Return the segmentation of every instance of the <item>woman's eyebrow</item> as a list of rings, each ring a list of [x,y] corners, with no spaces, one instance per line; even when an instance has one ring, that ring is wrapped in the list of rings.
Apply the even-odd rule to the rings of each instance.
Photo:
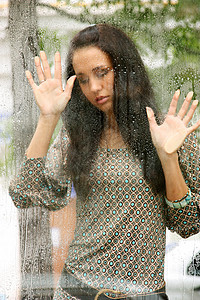
[[[80,72],[75,75],[77,76],[84,75],[84,73],[82,72]]]
[[[100,69],[105,68],[110,68],[106,65],[100,65],[102,66],[98,66],[92,69],[92,72],[94,72]]]
[[[99,66],[98,66],[92,69],[92,72],[95,72],[99,70],[99,69],[110,68],[112,68],[106,65],[101,65]],[[86,74],[82,72],[81,72],[80,72],[75,75],[77,76],[81,76]]]

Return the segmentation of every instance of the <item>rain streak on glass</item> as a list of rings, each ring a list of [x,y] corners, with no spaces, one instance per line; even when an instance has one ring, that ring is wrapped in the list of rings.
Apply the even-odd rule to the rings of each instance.
[[[76,192],[72,189],[71,196],[72,200],[68,206],[55,212],[50,212],[45,208],[27,208],[20,210],[16,208],[8,194],[8,188],[10,180],[17,172],[24,158],[24,154],[35,131],[39,115],[32,91],[25,76],[25,71],[29,70],[38,85],[38,81],[34,64],[34,58],[43,49],[48,57],[52,75],[54,71],[54,54],[57,50],[61,53],[62,69],[65,73],[65,58],[68,52],[69,42],[76,33],[87,26],[105,22],[120,27],[135,42],[153,85],[156,100],[159,108],[165,114],[175,90],[180,89],[181,93],[180,100],[181,104],[189,91],[194,91],[193,100],[198,99],[200,94],[200,23],[199,19],[200,11],[200,0],[132,0],[103,0],[99,1],[89,0],[68,0],[64,1],[48,0],[28,0],[26,5],[19,0],[10,0],[10,8],[7,0],[2,0],[0,4],[0,52],[1,56],[0,83],[0,189],[1,196],[0,201],[1,244],[0,251],[0,299],[41,299],[45,296],[52,297],[54,288],[57,284],[68,254],[69,245],[73,239],[75,227],[76,201]],[[170,299],[197,300],[200,296],[200,244],[199,233],[186,240],[167,230],[167,236],[165,264],[165,271],[166,291]],[[53,136],[52,141],[57,135],[62,125],[60,119]],[[199,119],[199,107],[194,114],[194,121]],[[128,72],[124,69],[124,76],[128,76]],[[65,78],[63,74],[63,88]]]

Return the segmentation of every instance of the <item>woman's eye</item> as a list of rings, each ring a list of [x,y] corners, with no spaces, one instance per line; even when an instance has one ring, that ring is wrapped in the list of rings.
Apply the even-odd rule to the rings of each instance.
[[[88,79],[80,78],[78,78],[79,84],[84,84],[88,83]]]
[[[108,74],[108,72],[112,69],[109,68],[105,68],[107,69],[102,69],[97,71],[96,74],[96,76],[100,78]]]

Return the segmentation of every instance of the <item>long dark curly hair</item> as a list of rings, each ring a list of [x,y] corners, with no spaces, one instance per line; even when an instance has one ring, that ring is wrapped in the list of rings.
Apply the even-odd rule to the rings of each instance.
[[[134,43],[127,35],[117,28],[107,24],[99,24],[88,27],[81,31],[72,39],[69,50],[66,63],[66,80],[71,76],[75,74],[72,63],[73,55],[76,50],[84,47],[91,46],[97,47],[109,56],[112,62],[114,73],[114,98],[113,102],[114,112],[120,131],[125,143],[132,154],[137,156],[141,163],[145,179],[149,182],[155,192],[163,192],[165,187],[165,182],[162,167],[155,148],[152,142],[146,111],[147,106],[152,108],[159,123],[158,111],[155,104],[154,95],[148,76],[143,63]],[[95,157],[105,123],[105,117],[103,112],[99,110],[90,103],[83,94],[79,85],[78,80],[76,80],[72,93],[71,99],[63,113],[63,121],[67,129],[69,135],[70,141],[67,166],[71,174],[77,194],[84,197],[87,195],[89,189],[88,182],[88,177],[91,165]]]

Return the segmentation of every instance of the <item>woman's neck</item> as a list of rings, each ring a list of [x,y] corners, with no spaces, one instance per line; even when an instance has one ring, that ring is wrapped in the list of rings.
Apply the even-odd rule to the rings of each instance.
[[[105,122],[105,126],[104,128],[105,130],[110,129],[115,130],[119,130],[117,122],[115,116],[113,112],[106,114]]]
[[[106,118],[103,133],[102,133],[100,145],[104,148],[115,149],[124,148],[126,147],[120,132],[116,119],[113,113],[106,116]]]

